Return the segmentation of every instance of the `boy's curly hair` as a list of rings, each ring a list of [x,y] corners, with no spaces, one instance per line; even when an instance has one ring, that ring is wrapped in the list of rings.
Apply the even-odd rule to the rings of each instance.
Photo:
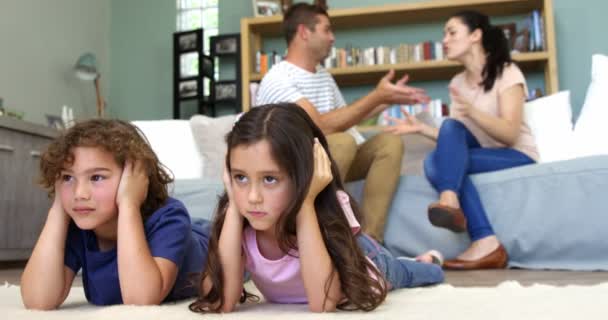
[[[95,119],[78,123],[66,131],[51,143],[41,157],[40,166],[40,183],[52,197],[55,191],[55,182],[60,179],[62,170],[74,163],[73,149],[77,147],[95,147],[100,148],[112,154],[116,162],[123,168],[127,159],[138,160],[142,161],[146,169],[149,180],[148,191],[146,198],[141,208],[142,215],[146,218],[163,205],[168,197],[168,190],[167,185],[173,181],[168,169],[162,165],[140,129],[129,123],[121,120]]]

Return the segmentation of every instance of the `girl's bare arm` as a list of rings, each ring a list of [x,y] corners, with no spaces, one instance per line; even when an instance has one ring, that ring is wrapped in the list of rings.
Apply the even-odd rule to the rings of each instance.
[[[317,312],[334,311],[342,295],[339,276],[327,249],[322,236],[314,204],[316,197],[332,180],[331,164],[327,154],[319,142],[315,141],[313,146],[314,158],[314,174],[306,197],[296,220],[296,231],[302,276],[308,300],[310,311]],[[329,288],[326,292],[326,285],[330,278]]]

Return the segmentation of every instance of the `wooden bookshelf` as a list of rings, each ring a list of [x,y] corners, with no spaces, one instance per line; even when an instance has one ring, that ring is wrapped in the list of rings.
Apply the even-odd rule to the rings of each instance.
[[[470,9],[479,11],[490,16],[503,16],[529,14],[533,10],[538,9],[543,17],[545,34],[545,51],[516,54],[512,57],[524,71],[544,71],[546,91],[547,95],[559,90],[552,0],[437,0],[420,3],[388,4],[380,6],[330,10],[329,15],[334,30],[384,26],[436,22],[441,23],[446,21],[449,16],[461,10]],[[458,63],[445,60],[439,61],[423,61],[412,63],[390,64],[367,66],[357,66],[329,69],[339,86],[374,84],[390,69],[394,69],[399,73],[407,72],[414,81],[437,80],[448,80],[461,69]],[[249,82],[261,81],[262,75],[255,73],[255,53],[263,48],[264,37],[280,36],[282,15],[267,17],[245,18],[241,19],[241,37],[242,97],[243,111],[249,110]]]

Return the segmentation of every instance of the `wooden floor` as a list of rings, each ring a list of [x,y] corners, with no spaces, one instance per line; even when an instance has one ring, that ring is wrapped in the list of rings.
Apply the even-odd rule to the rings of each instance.
[[[571,285],[591,285],[608,282],[608,272],[586,272],[564,271],[536,271],[528,270],[509,269],[505,270],[456,271],[446,271],[446,283],[450,284],[456,287],[493,287],[505,281],[517,281],[524,286],[529,286],[535,284],[540,284],[560,286]],[[24,264],[23,262],[8,263],[4,262],[0,262],[0,286],[6,282],[11,284],[18,285]],[[82,286],[82,280],[78,276],[74,282],[74,286]]]

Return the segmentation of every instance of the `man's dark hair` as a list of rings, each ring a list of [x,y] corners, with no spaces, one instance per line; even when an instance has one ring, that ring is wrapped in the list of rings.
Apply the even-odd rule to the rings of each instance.
[[[286,40],[288,46],[297,32],[298,25],[302,24],[306,26],[309,30],[313,31],[315,26],[318,22],[317,15],[324,15],[329,18],[327,11],[323,7],[312,4],[304,3],[296,3],[290,7],[284,15],[282,27],[282,31]]]

